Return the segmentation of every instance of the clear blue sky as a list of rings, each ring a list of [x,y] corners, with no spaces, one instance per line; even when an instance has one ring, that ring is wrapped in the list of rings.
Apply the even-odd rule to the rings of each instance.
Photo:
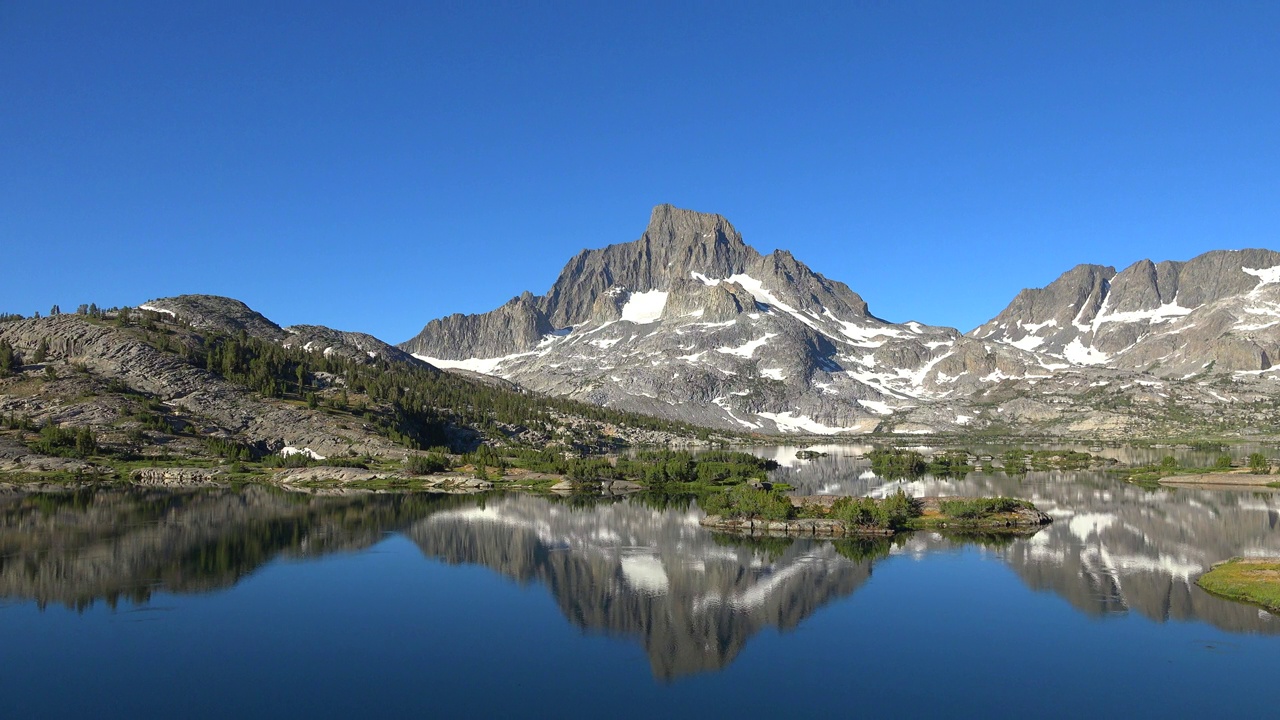
[[[1141,258],[1186,259],[1213,248],[1280,247],[1280,2],[835,2],[830,4],[645,2],[76,2],[0,0],[0,311],[29,313],[91,301],[107,307],[192,291],[236,296],[281,324],[319,323],[402,342],[437,315],[490,310],[525,289],[544,293],[575,251],[638,238],[658,202],[723,214],[762,252],[784,247],[819,272],[847,283],[882,317],[972,328],[1000,311],[1022,287],[1044,285],[1079,262],[1124,266]]]

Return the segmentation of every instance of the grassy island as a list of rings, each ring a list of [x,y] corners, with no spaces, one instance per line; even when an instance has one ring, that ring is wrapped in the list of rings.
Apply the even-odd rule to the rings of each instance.
[[[1199,586],[1212,594],[1233,600],[1256,604],[1275,612],[1280,612],[1280,558],[1234,558],[1217,564],[1196,581]]]

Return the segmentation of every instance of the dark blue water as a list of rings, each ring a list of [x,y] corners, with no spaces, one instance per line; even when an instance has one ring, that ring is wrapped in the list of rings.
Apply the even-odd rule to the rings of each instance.
[[[256,488],[212,492],[102,491],[59,501],[15,497],[0,502],[0,695],[4,717],[567,717],[884,715],[898,717],[1080,716],[1086,714],[1270,717],[1280,697],[1272,679],[1280,661],[1280,622],[1259,609],[1210,597],[1188,581],[1197,546],[1214,555],[1275,547],[1276,499],[1271,495],[1135,494],[1117,486],[1101,512],[1097,507],[1057,508],[1063,518],[1032,539],[957,539],[922,533],[890,545],[716,538],[696,525],[696,507],[662,507],[636,499],[582,504],[523,496],[479,498],[306,498]],[[1071,498],[1093,479],[1030,480],[1040,494],[1055,486]],[[1214,538],[1195,538],[1201,527],[1221,527]]]

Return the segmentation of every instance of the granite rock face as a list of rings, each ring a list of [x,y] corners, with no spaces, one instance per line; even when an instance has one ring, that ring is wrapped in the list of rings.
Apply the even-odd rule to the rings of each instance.
[[[491,313],[436,319],[400,348],[444,369],[486,374],[538,391],[714,427],[765,432],[820,434],[873,432],[927,433],[989,428],[1056,434],[1153,432],[1182,411],[1153,416],[1143,404],[1181,402],[1188,413],[1210,423],[1223,403],[1234,403],[1232,424],[1257,424],[1256,406],[1277,381],[1267,374],[1280,348],[1280,254],[1267,250],[1215,251],[1185,262],[1139,262],[1120,272],[1101,265],[1079,265],[1045,288],[1025,290],[999,316],[970,333],[913,322],[891,323],[876,317],[853,290],[812,270],[783,249],[764,256],[748,245],[725,218],[661,205],[655,208],[640,239],[581,252],[569,262],[546,295],[524,294]],[[1210,387],[1189,378],[1212,370],[1253,375]]]
[[[547,295],[526,295],[488,314],[435,319],[401,348],[438,367],[487,373],[538,391],[714,427],[769,432],[867,432],[880,427],[884,418],[899,409],[951,391],[942,373],[962,367],[1023,373],[1039,365],[1037,358],[1016,348],[964,338],[957,330],[913,323],[895,324],[874,317],[863,299],[846,285],[817,273],[783,249],[764,256],[748,245],[725,218],[661,205],[653,210],[648,227],[638,240],[579,253],[566,266]],[[517,336],[510,333],[513,315],[525,319]]]
[[[282,328],[239,300],[220,296],[192,294],[147,301],[138,308],[162,313],[179,318],[195,328],[212,330],[232,335],[243,331],[252,336],[278,343],[286,338],[286,333]]]
[[[1076,366],[1104,366],[1117,369],[1148,370],[1165,377],[1191,375],[1211,366],[1218,370],[1256,372],[1269,370],[1280,348],[1280,253],[1268,250],[1211,251],[1186,262],[1140,260],[1117,274],[1114,269],[1082,264],[1043,289],[1024,290],[1002,313],[970,334],[974,338],[999,342],[1036,352]]]

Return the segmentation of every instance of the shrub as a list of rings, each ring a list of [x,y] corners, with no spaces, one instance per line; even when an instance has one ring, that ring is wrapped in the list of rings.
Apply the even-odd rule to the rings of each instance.
[[[878,448],[868,453],[867,457],[870,459],[873,472],[877,475],[885,478],[917,476],[923,474],[927,468],[924,457],[918,452],[893,448],[888,449]]]
[[[992,498],[974,498],[943,500],[939,504],[942,513],[956,519],[978,519],[989,515],[1013,511],[1024,506],[1024,502],[1011,498],[996,497]]]
[[[871,498],[841,498],[832,505],[830,516],[849,525],[869,527],[888,527],[888,516],[880,504]]]
[[[76,457],[81,458],[89,456],[97,452],[98,446],[96,436],[90,428],[82,427],[75,431],[64,429],[51,422],[44,425],[40,430],[39,437],[31,444],[31,448],[42,454],[66,457]]]
[[[832,505],[830,516],[843,522],[848,525],[889,529],[900,529],[906,526],[910,519],[921,514],[920,501],[907,495],[903,490],[899,489],[892,495],[880,501],[870,498],[841,498]]]
[[[1215,468],[1219,470],[1226,470],[1231,469],[1232,461],[1229,455],[1223,454],[1218,457],[1215,463]]]
[[[1020,474],[1025,472],[1027,459],[1029,455],[1027,451],[1019,449],[1012,449],[1005,452],[1003,456],[1003,461],[1004,469],[1007,474]]]
[[[1260,452],[1253,452],[1248,457],[1248,462],[1251,470],[1258,473],[1265,474],[1268,472],[1270,463],[1268,458]]]
[[[405,458],[404,465],[405,471],[412,475],[427,475],[446,471],[450,469],[451,465],[447,457],[435,452],[424,455],[412,455]]]
[[[699,502],[708,514],[730,517],[756,518],[779,521],[791,518],[795,512],[789,498],[777,492],[753,488],[748,485],[736,485],[721,493],[711,492]]]

